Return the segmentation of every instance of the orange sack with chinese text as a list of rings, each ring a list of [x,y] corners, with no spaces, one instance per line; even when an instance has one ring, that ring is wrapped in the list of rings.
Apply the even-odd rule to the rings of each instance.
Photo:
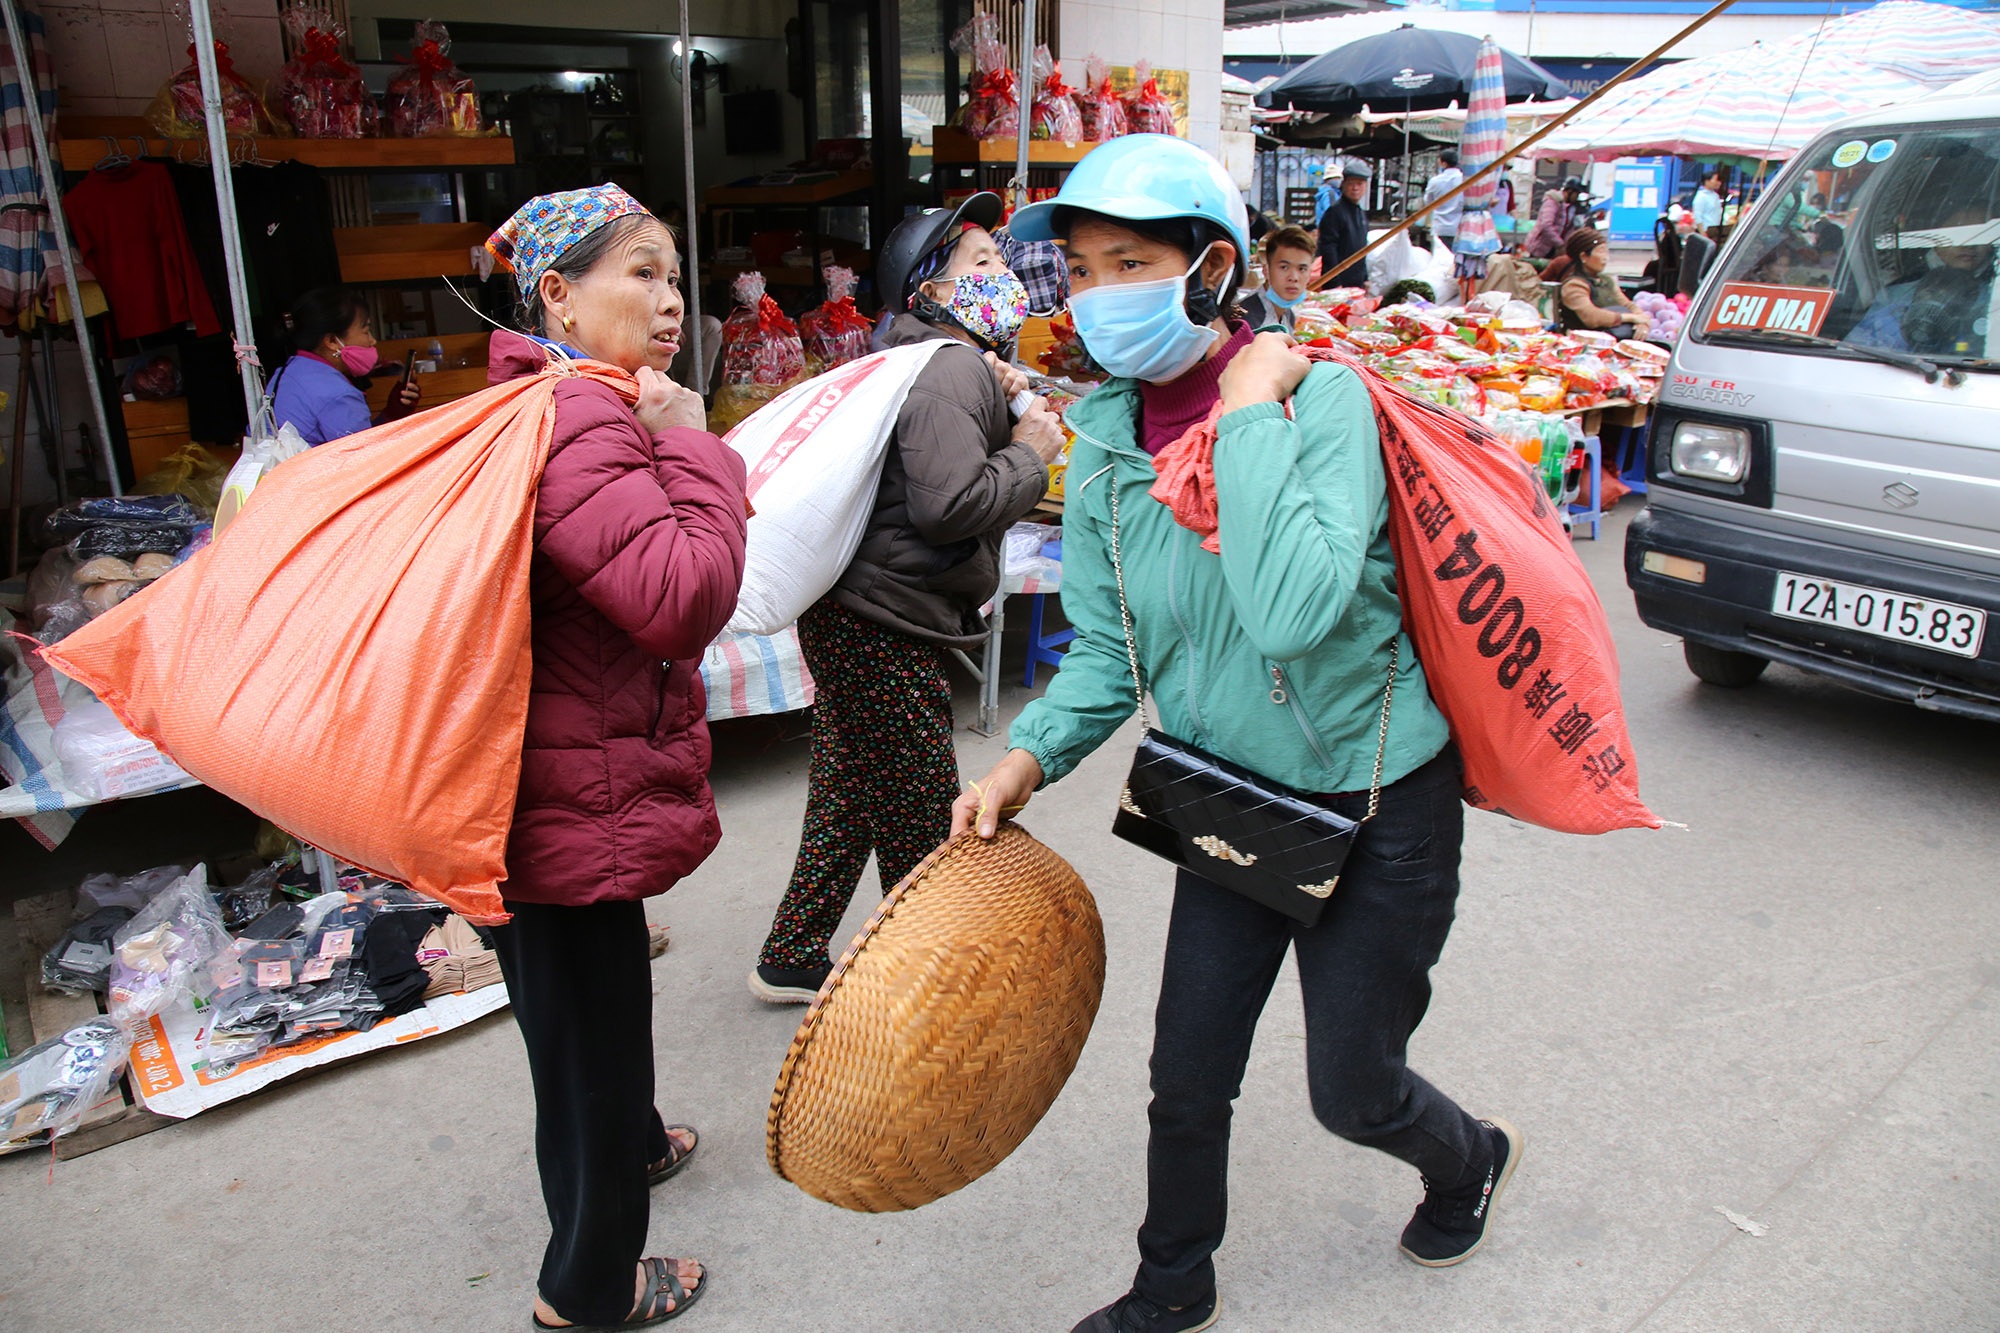
[[[270,472],[226,531],[179,569],[43,652],[49,662],[94,690],[125,724],[206,784],[307,842],[357,867],[410,886],[480,923],[506,920],[499,890],[520,772],[531,672],[528,582],[536,491],[552,440],[554,388],[566,373],[594,377],[636,402],[634,378],[600,362],[579,362],[505,383],[441,407],[320,446]]]
[[[1619,692],[1615,647],[1603,608],[1539,479],[1515,452],[1471,418],[1411,395],[1345,353],[1314,345],[1294,349],[1310,359],[1344,364],[1363,380],[1375,414],[1387,480],[1389,528],[1406,628],[1421,659],[1430,690],[1462,755],[1467,803],[1557,831],[1589,835],[1633,827],[1659,828],[1662,822],[1639,800],[1636,768]],[[1160,453],[1154,495],[1173,508],[1180,523],[1205,534],[1217,531],[1212,461],[1217,412]]]

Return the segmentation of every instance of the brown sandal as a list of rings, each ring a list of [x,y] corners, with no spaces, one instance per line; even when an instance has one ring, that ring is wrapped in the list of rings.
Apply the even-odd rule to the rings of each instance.
[[[685,1288],[678,1277],[679,1259],[647,1257],[641,1261],[647,1273],[647,1288],[633,1312],[626,1320],[610,1325],[551,1325],[541,1320],[538,1315],[531,1316],[533,1328],[544,1333],[613,1333],[618,1330],[655,1325],[676,1318],[700,1299],[709,1287],[709,1272],[702,1264],[697,1286],[691,1292]]]
[[[699,1148],[700,1135],[692,1126],[677,1124],[665,1127],[668,1137],[669,1152],[664,1161],[651,1168],[648,1175],[648,1186],[656,1186],[677,1174],[686,1167]],[[690,1146],[682,1151],[675,1143],[672,1136],[676,1131],[684,1133],[690,1140]]]

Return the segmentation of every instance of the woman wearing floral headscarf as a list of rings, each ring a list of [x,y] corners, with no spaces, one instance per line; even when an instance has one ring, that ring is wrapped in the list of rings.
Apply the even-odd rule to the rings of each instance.
[[[536,499],[530,583],[533,671],[523,762],[503,890],[513,920],[493,933],[535,1086],[537,1163],[552,1230],[540,1274],[534,1328],[643,1326],[678,1316],[709,1288],[704,1267],[690,1259],[642,1258],[649,1218],[648,1188],[685,1167],[697,1144],[691,1128],[665,1126],[654,1107],[653,1003],[644,899],[664,892],[706,859],[720,836],[707,778],[710,750],[697,660],[733,612],[743,570],[746,515],[743,462],[705,428],[702,400],[664,375],[679,347],[682,313],[680,261],[673,232],[619,188],[605,186],[532,199],[487,244],[517,280],[526,337],[500,332],[492,339],[490,379],[562,372],[571,358],[610,363],[636,378],[636,403],[596,380],[570,376],[555,389],[552,445]]]
[[[1048,470],[1064,443],[1056,418],[1039,399],[1010,428],[1008,400],[1028,382],[1005,362],[1026,313],[1027,295],[991,234],[1003,209],[998,196],[981,192],[954,209],[931,209],[904,220],[887,239],[877,265],[879,288],[893,317],[881,336],[887,348],[947,340],[918,374],[890,437],[876,504],[856,556],[833,590],[799,619],[802,647],[817,688],[806,815],[794,872],[748,984],[769,1003],[810,1002],[831,970],[828,948],[872,851],[886,892],[946,839],[958,786],[946,649],[979,647],[987,633],[981,609],[998,588],[1000,538],[1047,492]]]

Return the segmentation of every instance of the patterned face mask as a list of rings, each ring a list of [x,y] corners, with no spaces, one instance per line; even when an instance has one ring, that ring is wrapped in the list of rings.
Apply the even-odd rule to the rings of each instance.
[[[938,312],[973,336],[985,348],[997,351],[1013,344],[1027,315],[1028,298],[1024,285],[1011,271],[1003,270],[996,273],[969,273],[953,279],[953,289],[947,300],[940,304],[923,297],[920,303],[934,306]]]

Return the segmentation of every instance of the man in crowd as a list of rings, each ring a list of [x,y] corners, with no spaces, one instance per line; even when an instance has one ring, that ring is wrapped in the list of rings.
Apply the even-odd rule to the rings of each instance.
[[[1294,225],[1274,229],[1265,235],[1262,247],[1263,288],[1245,298],[1240,305],[1253,329],[1275,328],[1290,334],[1294,327],[1296,308],[1306,292],[1308,274],[1314,257],[1313,240],[1305,230]]]
[[[1459,187],[1464,182],[1464,175],[1459,166],[1459,155],[1455,150],[1447,149],[1440,153],[1441,169],[1429,180],[1421,203],[1428,205]],[[1433,210],[1428,216],[1429,227],[1448,249],[1452,245],[1460,222],[1463,196],[1459,196]]]
[[[1343,164],[1339,196],[1319,219],[1317,251],[1323,274],[1331,272],[1341,261],[1365,248],[1369,239],[1364,204],[1372,174],[1366,162],[1350,158]],[[1343,270],[1334,286],[1363,286],[1367,279],[1367,262],[1365,258]]]
[[[1714,168],[1703,176],[1701,187],[1694,196],[1692,210],[1696,230],[1712,240],[1720,240],[1720,230],[1723,220],[1722,173],[1721,168]]]

